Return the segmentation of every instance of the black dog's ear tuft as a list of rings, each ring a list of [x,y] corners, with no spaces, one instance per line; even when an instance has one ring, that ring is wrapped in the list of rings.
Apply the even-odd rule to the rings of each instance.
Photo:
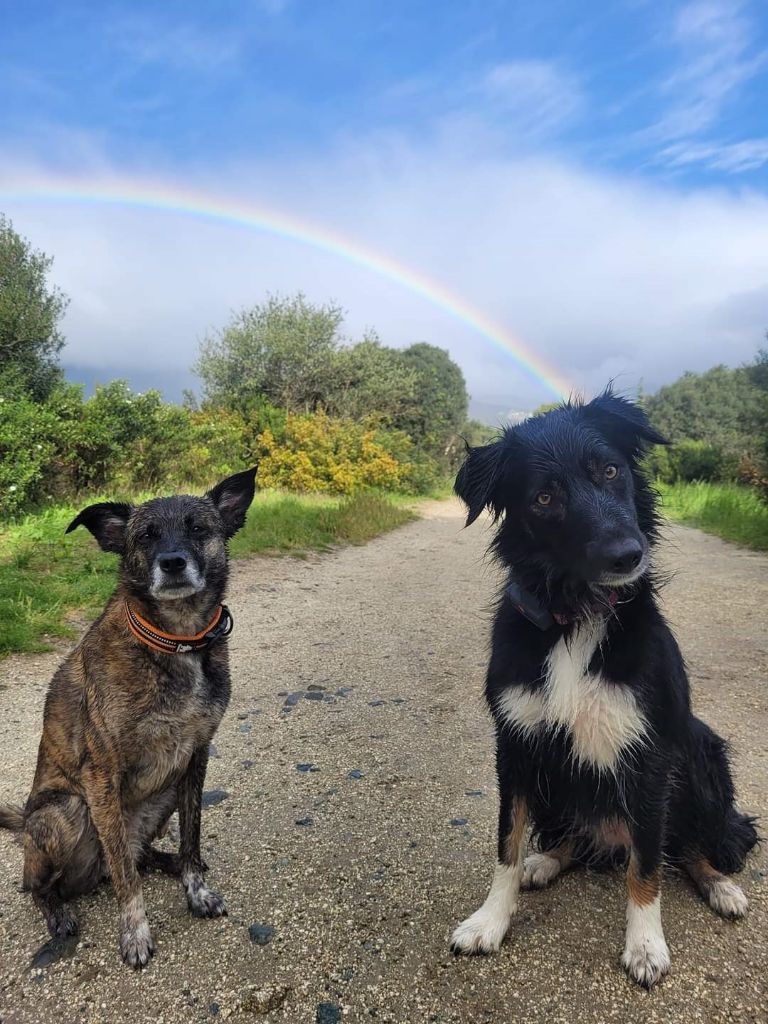
[[[610,385],[603,393],[582,407],[582,414],[596,425],[609,441],[631,456],[638,456],[648,447],[655,445],[666,445],[671,443],[652,426],[645,412],[635,403],[621,396],[615,395]]]
[[[457,475],[454,485],[454,491],[466,505],[468,509],[466,525],[470,526],[487,506],[497,514],[499,510],[495,504],[496,486],[499,478],[503,451],[503,442],[499,440],[486,445],[477,447],[467,447],[467,456]]]
[[[225,529],[225,536],[229,539],[244,525],[248,509],[254,497],[255,491],[255,479],[258,467],[257,466],[229,477],[221,482],[205,495],[217,508],[222,518]]]
[[[70,523],[65,532],[69,533],[81,525],[85,526],[94,536],[104,551],[122,554],[124,550],[126,526],[133,507],[127,503],[104,502],[91,505],[82,510],[74,520]]]

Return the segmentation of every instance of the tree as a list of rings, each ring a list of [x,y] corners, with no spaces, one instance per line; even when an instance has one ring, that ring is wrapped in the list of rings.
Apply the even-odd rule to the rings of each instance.
[[[210,403],[245,413],[264,400],[289,411],[309,412],[324,403],[334,386],[335,356],[341,344],[339,330],[343,320],[343,311],[336,304],[314,305],[300,293],[292,297],[269,296],[266,301],[236,315],[230,325],[216,335],[204,340],[194,371],[201,377],[205,397]]]
[[[372,332],[357,344],[339,350],[335,359],[335,382],[333,395],[329,397],[328,410],[337,415],[358,419],[373,414],[387,421],[392,421],[415,404],[419,377],[417,370],[405,362],[402,351],[384,346]]]
[[[706,442],[733,456],[738,456],[757,449],[761,432],[762,407],[761,394],[750,375],[759,371],[746,368],[733,369],[720,365],[700,374],[689,372],[644,400],[644,406],[654,426],[674,442],[684,439]]]
[[[23,384],[33,398],[39,401],[47,396],[61,376],[57,357],[65,341],[58,326],[68,304],[68,298],[55,286],[49,286],[47,279],[53,260],[43,253],[32,248],[31,244],[14,230],[10,222],[0,214],[0,368]]]
[[[753,386],[759,389],[764,395],[768,395],[768,348],[761,348],[752,363],[746,365],[744,368]],[[768,341],[768,332],[765,337]]]
[[[763,348],[759,350],[753,362],[744,368],[749,379],[759,395],[758,408],[756,419],[759,438],[758,452],[752,467],[745,467],[747,478],[757,485],[765,499],[768,500],[768,349]]]
[[[450,456],[460,431],[467,418],[468,398],[465,380],[461,369],[450,357],[447,351],[426,343],[417,343],[403,350],[402,357],[405,366],[417,373],[415,399],[409,408],[396,418],[394,425],[411,436],[416,444],[437,457],[444,459]]]

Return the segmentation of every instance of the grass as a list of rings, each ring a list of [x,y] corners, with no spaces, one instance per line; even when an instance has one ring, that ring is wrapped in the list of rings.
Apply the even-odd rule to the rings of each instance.
[[[768,505],[760,499],[754,490],[732,484],[717,484],[701,482],[656,485],[662,496],[662,508],[665,515],[674,521],[696,527],[725,539],[756,550],[768,551]]]
[[[50,638],[74,636],[80,623],[97,615],[114,588],[118,558],[100,551],[94,539],[84,528],[66,536],[64,531],[79,509],[59,505],[27,517],[17,525],[0,529],[0,657],[13,652],[30,652],[50,650]],[[234,539],[231,548],[235,558],[257,553],[302,555],[310,551],[323,551],[342,543],[361,544],[416,517],[412,510],[382,496],[366,494],[342,500],[325,496],[299,496],[260,491],[250,509],[246,525]]]

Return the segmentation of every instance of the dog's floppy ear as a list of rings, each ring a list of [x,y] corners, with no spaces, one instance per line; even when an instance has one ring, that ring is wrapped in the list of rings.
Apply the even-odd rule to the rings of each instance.
[[[504,449],[502,439],[483,446],[475,447],[467,447],[467,456],[457,475],[454,485],[454,491],[468,507],[466,526],[471,525],[486,507],[490,507],[497,516],[500,510],[495,502],[496,494],[496,486],[498,482]]]
[[[85,526],[94,536],[103,550],[120,554],[124,553],[125,532],[128,520],[133,508],[127,503],[103,502],[91,505],[82,510],[66,529],[66,533],[70,533],[80,525]]]
[[[607,439],[623,452],[634,457],[639,456],[648,447],[655,445],[666,445],[671,443],[652,426],[646,414],[638,405],[623,397],[614,394],[609,386],[605,391],[582,408],[583,415],[597,426]]]
[[[255,492],[255,478],[258,466],[226,478],[205,495],[217,508],[223,520],[225,531],[225,536],[229,539],[244,525],[248,509],[253,499]]]

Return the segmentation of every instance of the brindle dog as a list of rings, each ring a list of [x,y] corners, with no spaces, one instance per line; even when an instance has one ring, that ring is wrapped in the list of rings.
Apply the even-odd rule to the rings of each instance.
[[[69,901],[110,877],[120,908],[119,944],[124,961],[136,969],[147,965],[154,949],[144,904],[139,870],[153,867],[181,877],[191,913],[211,918],[227,913],[223,898],[204,884],[205,865],[200,854],[201,799],[210,742],[228,704],[230,692],[227,645],[221,641],[232,621],[221,605],[228,576],[227,542],[243,524],[255,491],[255,468],[224,480],[203,497],[181,496],[155,499],[138,506],[105,502],[84,508],[67,530],[86,525],[104,550],[121,554],[118,586],[102,614],[56,672],[47,695],[42,736],[33,786],[25,807],[0,806],[0,826],[24,832],[24,888],[31,891],[55,939],[77,934],[78,923]],[[180,853],[171,855],[151,848],[175,810],[179,809]],[[211,636],[206,630],[220,616]]]

